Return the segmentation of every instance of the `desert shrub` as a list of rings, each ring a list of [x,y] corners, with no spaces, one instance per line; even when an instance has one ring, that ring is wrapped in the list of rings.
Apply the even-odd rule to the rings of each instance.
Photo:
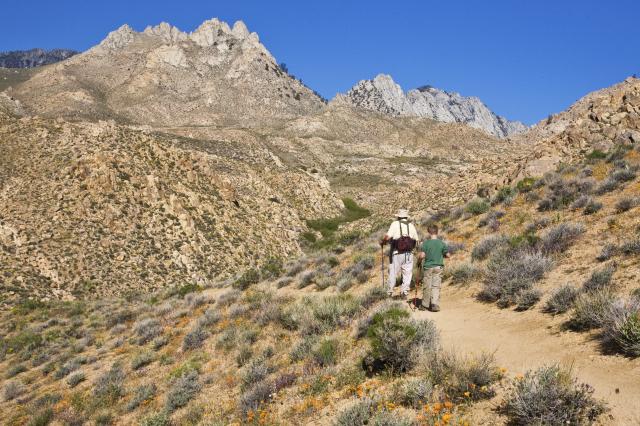
[[[612,265],[608,265],[602,269],[594,271],[591,275],[583,284],[583,290],[588,292],[603,289],[610,286],[613,275],[615,271],[615,267]]]
[[[237,279],[233,282],[232,287],[238,290],[244,290],[257,283],[260,282],[260,274],[257,269],[252,268],[247,270]]]
[[[23,364],[17,364],[10,366],[7,371],[5,377],[8,378],[12,378],[21,373],[28,371],[27,367]]]
[[[157,319],[153,318],[147,318],[137,322],[134,326],[133,330],[137,337],[137,341],[139,345],[145,344],[158,336],[162,333],[162,327],[160,323]]]
[[[602,289],[587,293],[581,294],[575,301],[571,317],[568,323],[569,327],[578,331],[591,329],[601,327],[605,322],[605,318],[611,307],[614,297],[609,289]]]
[[[591,160],[597,160],[604,159],[608,156],[607,155],[606,153],[600,150],[595,149],[590,152],[590,153],[586,155],[586,159]]]
[[[586,195],[581,195],[575,200],[571,203],[570,208],[572,210],[578,210],[584,208],[588,203],[592,202],[592,198],[590,196]]]
[[[39,411],[32,416],[27,426],[46,426],[50,424],[54,417],[54,412],[52,408],[48,407]]]
[[[218,297],[217,304],[218,307],[223,307],[228,306],[236,302],[242,293],[242,292],[236,289],[232,289],[222,294]]]
[[[169,414],[164,411],[160,411],[160,412],[152,414],[147,415],[146,417],[141,420],[140,426],[170,426],[171,422]]]
[[[500,301],[502,306],[506,307],[514,303],[517,297],[521,292],[531,289],[536,282],[542,279],[552,266],[552,262],[549,258],[537,251],[512,250],[504,253],[500,252],[490,258],[488,263],[482,290],[479,294],[479,299],[487,301]]]
[[[123,382],[124,384],[125,374],[120,364],[115,362],[108,371],[99,376],[94,385],[93,394],[96,399],[113,403],[124,394]]]
[[[462,250],[464,250],[465,246],[465,244],[459,242],[451,241],[445,241],[445,243],[447,247],[447,251],[452,255]]]
[[[421,367],[434,385],[438,385],[450,398],[467,398],[473,400],[477,400],[494,397],[495,393],[491,385],[498,381],[502,376],[500,369],[496,366],[493,354],[483,353],[467,357],[461,357],[450,351],[438,351],[423,359]]]
[[[371,373],[382,368],[393,373],[399,373],[411,369],[415,363],[414,351],[418,349],[426,348],[434,350],[438,347],[438,333],[432,321],[421,321],[413,320],[407,310],[393,305],[387,309],[376,313],[372,318],[366,334],[370,344],[371,349],[365,360],[365,366]]]
[[[297,306],[299,316],[297,320],[302,333],[306,335],[317,333],[320,334],[333,330],[337,327],[346,326],[361,308],[361,307],[358,299],[348,294],[343,294],[335,296],[328,296],[323,298],[309,299],[304,299],[301,305]],[[301,312],[304,310],[308,312]]]
[[[131,400],[127,403],[126,407],[127,411],[133,411],[138,407],[145,402],[150,401],[154,398],[157,392],[157,386],[153,383],[139,385],[134,391]]]
[[[69,386],[73,388],[86,379],[86,376],[84,372],[80,371],[77,372],[72,374],[68,377],[66,381]]]
[[[183,374],[182,376],[175,380],[167,392],[165,406],[167,411],[171,412],[186,405],[189,401],[195,397],[202,387],[199,382],[198,373],[192,370]]]
[[[319,366],[324,367],[335,364],[337,360],[338,354],[338,342],[336,339],[326,338],[321,341],[313,351],[313,359]]]
[[[542,367],[535,371],[529,371],[520,379],[514,379],[511,383],[511,387],[506,394],[502,409],[513,424],[559,425],[564,424],[591,424],[602,414],[606,411],[604,403],[595,399],[593,395],[593,388],[586,384],[580,384],[571,376],[571,372],[563,369],[557,365]]]
[[[197,325],[187,333],[184,337],[182,345],[183,351],[187,351],[195,349],[201,347],[205,340],[209,337],[209,333],[202,327]]]
[[[242,376],[242,389],[246,389],[255,384],[265,379],[271,372],[271,368],[267,361],[264,357],[258,357],[251,361],[245,368],[244,372]]]
[[[337,289],[341,292],[345,292],[351,288],[355,284],[355,280],[350,276],[344,276],[340,278],[339,278],[336,284]]]
[[[490,204],[485,200],[480,198],[481,199],[475,199],[467,203],[465,207],[465,211],[470,214],[476,216],[487,212],[490,208]]]
[[[74,358],[67,361],[62,364],[56,371],[54,375],[55,379],[60,379],[65,377],[72,372],[76,370],[80,367],[81,363],[79,358]]]
[[[193,283],[189,283],[191,284],[186,284],[179,287],[177,287],[169,291],[169,294],[173,296],[173,295],[177,295],[182,298],[183,298],[188,294],[195,292],[200,292],[204,289],[203,288],[197,284]]]
[[[291,277],[286,276],[279,279],[276,283],[277,288],[281,288],[285,287],[289,285],[293,282],[293,278]]]
[[[491,199],[492,204],[498,204],[506,201],[512,199],[516,195],[516,191],[514,188],[507,186],[503,186],[497,191],[492,200]]]
[[[480,219],[478,223],[478,227],[483,227],[488,226],[492,230],[496,231],[499,227],[499,219],[505,216],[505,212],[503,211],[490,210]]]
[[[590,200],[584,208],[583,213],[583,214],[588,215],[594,214],[602,209],[603,205],[602,203],[594,200]]]
[[[402,413],[397,411],[392,411],[382,410],[384,411],[379,411],[374,414],[369,423],[372,426],[414,426],[415,424],[414,420]]]
[[[378,404],[373,400],[369,398],[364,398],[362,399],[354,399],[354,401],[338,413],[335,424],[337,426],[362,426],[370,424],[370,420]]]
[[[624,168],[626,169],[621,169],[615,170],[611,173],[610,178],[616,182],[623,183],[631,181],[636,178],[636,174],[633,170]]]
[[[556,210],[561,209],[571,204],[578,196],[587,194],[591,191],[593,184],[592,180],[588,179],[578,180],[574,179],[570,180],[566,180],[556,176],[548,178],[547,189],[545,196],[538,204],[538,210],[543,211]]]
[[[479,242],[473,247],[471,255],[473,260],[483,260],[487,258],[494,250],[500,247],[507,245],[510,239],[506,236],[501,234],[502,235],[493,235],[486,237]]]
[[[534,187],[535,182],[536,184],[536,179],[531,177],[526,177],[517,182],[516,187],[517,191],[523,193],[524,193],[531,191]]]
[[[581,224],[567,223],[562,223],[550,229],[541,237],[540,244],[541,250],[546,254],[562,253],[571,246],[585,231],[585,226]]]
[[[524,311],[529,309],[535,305],[540,299],[543,293],[539,290],[534,288],[525,290],[519,293],[516,299],[516,309],[519,311]]]
[[[620,252],[626,255],[639,255],[640,253],[640,239],[636,239],[628,241],[627,241],[621,244],[620,249],[619,247]]]
[[[4,401],[10,401],[16,398],[21,395],[25,392],[25,388],[23,384],[16,380],[8,381],[4,383],[3,390],[3,397]]]
[[[574,287],[570,285],[563,285],[555,290],[547,301],[544,308],[545,312],[553,314],[561,314],[567,312],[573,305],[580,292]]]
[[[640,200],[637,198],[626,197],[621,199],[616,203],[615,208],[616,213],[620,214],[630,210],[640,204]]]
[[[618,249],[615,245],[608,243],[601,249],[601,252],[596,256],[596,260],[600,261],[598,262],[603,262],[609,259],[614,255],[615,255],[618,250]]]
[[[295,344],[290,353],[290,357],[293,362],[301,361],[307,358],[311,355],[313,348],[316,344],[317,340],[317,336],[306,336]]]
[[[360,301],[360,305],[365,309],[369,308],[376,303],[387,298],[386,289],[378,285],[370,288],[361,296]]]
[[[205,304],[210,302],[209,297],[205,295],[197,293],[188,293],[184,299],[188,307],[193,310]]]
[[[246,416],[251,411],[256,412],[261,406],[269,401],[274,391],[274,385],[268,381],[264,380],[254,384],[251,388],[246,390],[241,394],[239,404],[240,411]]]
[[[446,276],[451,277],[451,282],[454,284],[465,284],[474,279],[478,277],[482,274],[482,270],[469,263],[463,263],[455,266],[446,271]]]
[[[417,409],[421,409],[424,404],[428,402],[433,391],[433,385],[429,379],[421,377],[411,377],[402,380],[394,385],[392,392],[393,401],[407,407]]]
[[[135,355],[131,362],[131,366],[133,370],[139,369],[153,362],[155,359],[154,353],[149,351],[145,351]]]
[[[613,191],[618,188],[619,184],[618,182],[610,177],[601,182],[600,185],[595,189],[595,193],[598,195],[602,195],[607,193]]]
[[[296,262],[288,265],[286,275],[289,277],[294,277],[300,273],[300,272],[304,271],[308,264],[308,260],[306,259],[301,259]]]
[[[324,277],[319,278],[321,279],[316,280],[315,285],[318,290],[324,290],[328,288],[334,284],[335,280],[330,277],[326,276]]]
[[[339,259],[335,256],[329,256],[326,261],[328,265],[332,268],[333,268],[339,265],[340,263]]]
[[[621,299],[614,300],[606,314],[604,322],[604,328],[605,336],[612,342],[625,354],[632,357],[640,357],[640,297],[633,297],[627,300]]]
[[[301,289],[307,287],[315,282],[316,276],[316,272],[314,271],[306,271],[302,276],[298,284],[298,288]]]
[[[527,225],[524,232],[526,234],[533,234],[540,230],[545,228],[551,223],[550,219],[546,217],[542,217]]]
[[[262,266],[260,273],[262,279],[271,279],[279,277],[284,271],[282,260],[277,258],[272,257],[266,260],[266,261]]]

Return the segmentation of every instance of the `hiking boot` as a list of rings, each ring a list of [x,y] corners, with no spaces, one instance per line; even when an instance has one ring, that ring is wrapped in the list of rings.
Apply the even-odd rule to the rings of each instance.
[[[431,305],[430,307],[430,311],[433,312],[438,312],[440,311],[440,307],[437,305]]]
[[[425,311],[429,310],[428,308],[422,305],[419,305],[418,308],[419,311]]]

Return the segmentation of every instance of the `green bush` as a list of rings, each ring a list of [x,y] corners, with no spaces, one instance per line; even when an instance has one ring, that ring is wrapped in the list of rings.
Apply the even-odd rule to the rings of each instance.
[[[240,290],[244,290],[248,288],[252,285],[260,282],[260,276],[259,272],[255,269],[251,268],[244,272],[243,275],[238,278],[232,285],[233,288]]]
[[[157,391],[157,386],[153,383],[139,385],[134,391],[131,400],[128,402],[126,407],[127,411],[133,411],[145,402],[150,401],[155,398]]]
[[[482,199],[476,199],[467,203],[465,207],[466,212],[475,216],[485,213],[490,209],[490,204],[486,200]]]
[[[157,413],[148,415],[141,421],[140,426],[171,426],[171,421],[169,416],[166,412],[162,411]]]
[[[521,193],[525,193],[530,191],[533,189],[535,182],[536,184],[536,179],[531,177],[526,177],[528,178],[524,178],[517,182],[516,187],[517,191]]]
[[[261,272],[261,277],[264,279],[271,279],[279,277],[284,272],[282,260],[277,258],[269,258],[262,267]]]
[[[605,404],[593,397],[593,388],[586,384],[579,384],[571,375],[570,371],[565,370],[556,365],[543,367],[535,371],[528,371],[522,379],[514,379],[502,405],[502,410],[513,424],[532,425],[560,425],[569,424],[573,425],[592,424],[602,414],[606,411]]]
[[[80,371],[70,375],[67,379],[67,384],[71,387],[73,388],[86,379],[86,376],[84,372]]]
[[[494,197],[492,201],[492,204],[496,204],[504,202],[513,198],[516,194],[516,193],[515,189],[509,186],[502,186],[497,192]]]
[[[586,155],[586,159],[589,160],[601,160],[606,158],[607,154],[604,152],[600,150],[595,149],[590,152],[590,153]]]
[[[327,338],[327,339],[322,340],[313,352],[313,357],[315,361],[319,366],[324,367],[332,365],[336,363],[338,355],[338,341],[334,339]]]
[[[132,369],[135,370],[139,369],[151,363],[155,360],[155,356],[153,352],[147,351],[136,354],[132,360],[131,365]]]

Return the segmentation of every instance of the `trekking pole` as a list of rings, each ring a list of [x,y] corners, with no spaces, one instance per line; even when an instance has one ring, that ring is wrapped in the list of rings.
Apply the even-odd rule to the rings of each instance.
[[[385,245],[381,244],[381,269],[382,281],[382,285],[383,291],[385,287],[384,276],[384,246]]]

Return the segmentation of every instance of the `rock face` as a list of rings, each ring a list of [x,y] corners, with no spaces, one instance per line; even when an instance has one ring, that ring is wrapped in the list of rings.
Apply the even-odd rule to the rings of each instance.
[[[98,45],[60,64],[40,70],[25,82],[13,86],[7,95],[20,101],[28,113],[79,120],[114,119],[118,121],[160,127],[194,125],[234,126],[253,127],[272,124],[318,110],[324,106],[323,100],[299,81],[281,69],[275,59],[260,42],[257,34],[249,32],[243,22],[236,22],[233,27],[216,19],[203,22],[194,32],[186,33],[166,23],[137,32],[126,24],[112,32]]]
[[[527,127],[520,122],[508,120],[494,113],[476,97],[464,97],[456,93],[452,93],[428,86],[404,92],[400,86],[388,75],[380,74],[372,80],[365,80],[361,81],[344,95],[340,95],[336,101],[346,102],[357,107],[397,116],[414,116],[428,118],[438,121],[463,123],[498,137],[505,137],[526,131]]]
[[[18,51],[0,52],[0,67],[7,68],[31,68],[54,63],[67,59],[79,53],[77,51],[66,49],[59,49],[45,50],[38,48],[24,51]]]

